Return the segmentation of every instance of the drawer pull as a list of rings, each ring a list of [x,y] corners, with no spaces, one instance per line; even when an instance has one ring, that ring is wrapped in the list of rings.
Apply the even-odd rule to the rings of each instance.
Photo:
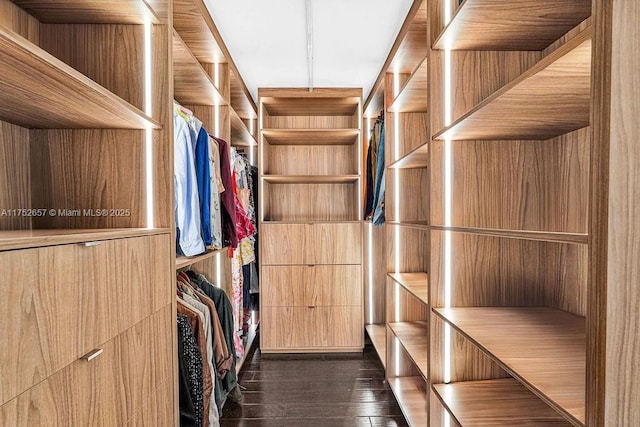
[[[96,358],[103,353],[103,349],[102,348],[98,348],[98,349],[93,350],[80,358],[83,359],[88,362],[89,362]]]
[[[79,245],[81,245],[85,247],[90,247],[97,246],[103,243],[102,241],[90,241],[88,242],[84,242]]]
[[[315,264],[309,264],[306,266],[311,267],[315,267]]]
[[[317,308],[316,307],[315,305],[309,305],[308,308],[313,309]]]

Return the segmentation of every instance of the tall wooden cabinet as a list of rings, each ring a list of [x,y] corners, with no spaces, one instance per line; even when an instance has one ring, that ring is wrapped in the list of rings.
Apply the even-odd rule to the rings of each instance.
[[[59,2],[4,0],[0,2],[0,251],[3,326],[0,330],[0,425],[156,425],[174,422],[175,394],[175,321],[170,258],[172,251],[172,206],[171,129],[166,127],[171,110],[167,67],[169,38],[167,17],[140,1],[114,1],[106,7],[100,2],[74,1]]]
[[[360,351],[363,345],[362,262],[362,225],[360,220],[361,178],[361,90],[346,89],[260,89],[260,189],[261,199],[259,211],[261,236],[260,264],[261,292],[261,350],[267,352]]]

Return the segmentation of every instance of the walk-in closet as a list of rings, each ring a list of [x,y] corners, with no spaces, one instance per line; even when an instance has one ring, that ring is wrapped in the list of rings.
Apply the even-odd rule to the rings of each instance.
[[[640,427],[640,145],[640,3],[632,0],[253,0],[238,2],[205,0],[0,0],[0,294],[0,426],[264,426],[385,426],[434,427],[543,426]]]

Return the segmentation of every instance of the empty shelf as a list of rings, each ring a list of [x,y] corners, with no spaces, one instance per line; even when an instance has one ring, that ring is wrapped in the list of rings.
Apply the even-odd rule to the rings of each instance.
[[[227,62],[224,54],[214,34],[217,34],[217,30],[211,18],[208,10],[202,0],[173,0],[173,26],[195,57],[202,63],[214,64]]]
[[[253,136],[250,132],[246,125],[238,115],[234,109],[230,108],[231,126],[231,141],[232,145],[237,146],[257,146],[257,142]]]
[[[216,87],[212,78],[206,71],[176,31],[173,32],[173,63],[174,85],[174,98],[183,105],[227,105],[226,101]]]
[[[407,322],[388,323],[390,328],[399,341],[422,375],[425,380],[428,378],[429,342],[429,327],[427,321],[413,321]]]
[[[367,324],[365,328],[372,343],[383,365],[386,370],[386,326],[383,324]]]
[[[393,70],[398,73],[405,74],[411,74],[423,60],[427,54],[428,50],[427,40],[426,36],[427,32],[427,12],[426,1],[421,2],[415,2],[406,19],[405,24],[400,31],[397,41],[401,40],[399,45],[392,48],[396,48],[393,58],[389,64],[384,66],[382,70]],[[414,15],[410,16],[413,11]]]
[[[542,2],[538,0],[521,0],[516,2],[501,0],[466,0],[459,7],[449,24],[434,43],[434,49],[483,50],[542,50],[579,24],[591,14],[591,0],[546,0]]]
[[[591,29],[588,28],[543,59],[515,80],[501,88],[448,127],[437,133],[434,138],[440,140],[477,140],[524,139],[545,140],[588,126],[590,119]]]
[[[410,426],[414,427],[425,426],[428,424],[428,404],[426,390],[426,384],[422,377],[417,376],[415,377],[405,377],[389,378],[388,382],[393,392],[406,420]]]
[[[421,272],[415,273],[388,273],[388,276],[425,304],[428,304],[429,299],[428,278],[427,273]]]
[[[3,95],[0,101],[0,119],[28,128],[111,128],[132,129],[161,128],[159,124],[140,110],[50,54],[22,37],[0,26],[0,51],[4,57],[0,64],[0,91]]]
[[[500,426],[545,427],[550,425],[568,427],[572,425],[559,414],[542,401],[521,384],[512,378],[491,380],[463,382],[448,384],[439,384],[432,386],[435,394],[456,422],[463,426],[491,427]]]
[[[350,90],[348,94],[344,89],[337,90],[327,89],[317,89],[310,93],[305,89],[300,89],[297,91],[293,89],[288,89],[286,97],[280,89],[261,89],[260,96],[264,108],[270,116],[351,116],[357,113],[361,100],[362,90],[358,89]],[[270,96],[271,93],[276,96]]]
[[[427,91],[428,85],[428,60],[425,58],[411,75],[404,85],[400,90],[398,94],[389,108],[390,112],[400,113],[405,112],[426,112],[428,104],[428,95]]]
[[[67,244],[81,243],[94,241],[153,235],[169,233],[169,229],[160,228],[156,229],[136,228],[120,228],[118,229],[55,229],[0,231],[0,251]]]
[[[584,233],[574,233],[552,232],[520,230],[498,229],[477,228],[465,227],[449,227],[437,225],[432,225],[430,229],[441,231],[449,231],[490,236],[499,237],[551,242],[565,243],[584,244],[588,244],[588,235]]]
[[[585,418],[586,339],[585,318],[555,309],[539,307],[475,307],[473,308],[438,308],[433,311],[492,358],[513,376],[551,406],[578,425],[584,425]]]
[[[389,165],[389,168],[400,169],[405,169],[426,168],[428,165],[428,143],[426,142],[421,145],[417,147],[401,158]]]
[[[354,183],[359,179],[359,175],[264,175],[263,178],[266,182],[284,184],[320,184],[343,183]]]
[[[358,143],[360,131],[357,129],[264,129],[262,133],[266,140],[271,145],[352,145]]]
[[[81,23],[94,24],[143,24],[148,20],[152,23],[160,22],[144,0],[15,0],[11,1],[41,21],[47,23],[70,23],[77,24]]]

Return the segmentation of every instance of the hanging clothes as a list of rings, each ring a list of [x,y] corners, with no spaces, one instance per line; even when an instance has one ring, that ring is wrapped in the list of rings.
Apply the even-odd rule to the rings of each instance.
[[[174,186],[175,190],[174,199],[177,247],[184,255],[189,256],[197,255],[205,251],[205,246],[201,234],[200,204],[197,189],[197,177],[195,167],[195,155],[191,141],[191,135],[188,122],[178,109],[174,109]]]
[[[386,171],[384,157],[385,159],[385,146],[384,125],[384,121],[380,128],[379,142],[378,147],[378,159],[376,177],[376,182],[373,207],[374,209],[372,221],[374,225],[379,227],[382,226],[385,221],[385,199]]]
[[[228,143],[222,139],[213,137],[218,143],[220,154],[220,166],[222,182],[225,190],[221,193],[222,221],[223,247],[227,246],[235,249],[238,245],[238,240],[236,232],[235,220],[236,216],[236,206],[233,191],[233,185],[232,168],[230,156],[230,151]]]
[[[201,222],[201,231],[205,246],[212,246],[211,207],[211,176],[209,156],[209,137],[205,129],[201,127],[198,133],[195,149],[195,156],[196,172],[198,188],[199,203]]]
[[[203,377],[202,370],[203,363],[201,354],[187,316],[178,314],[177,319],[177,323],[179,374],[179,392],[180,426],[198,427],[202,426],[203,418],[203,402],[204,396],[202,378]]]
[[[215,249],[222,249],[223,246],[221,201],[220,194],[224,192],[225,188],[222,182],[220,164],[220,155],[218,142],[209,136],[209,152],[210,174],[211,181],[210,186],[211,229],[212,239],[212,247]]]

